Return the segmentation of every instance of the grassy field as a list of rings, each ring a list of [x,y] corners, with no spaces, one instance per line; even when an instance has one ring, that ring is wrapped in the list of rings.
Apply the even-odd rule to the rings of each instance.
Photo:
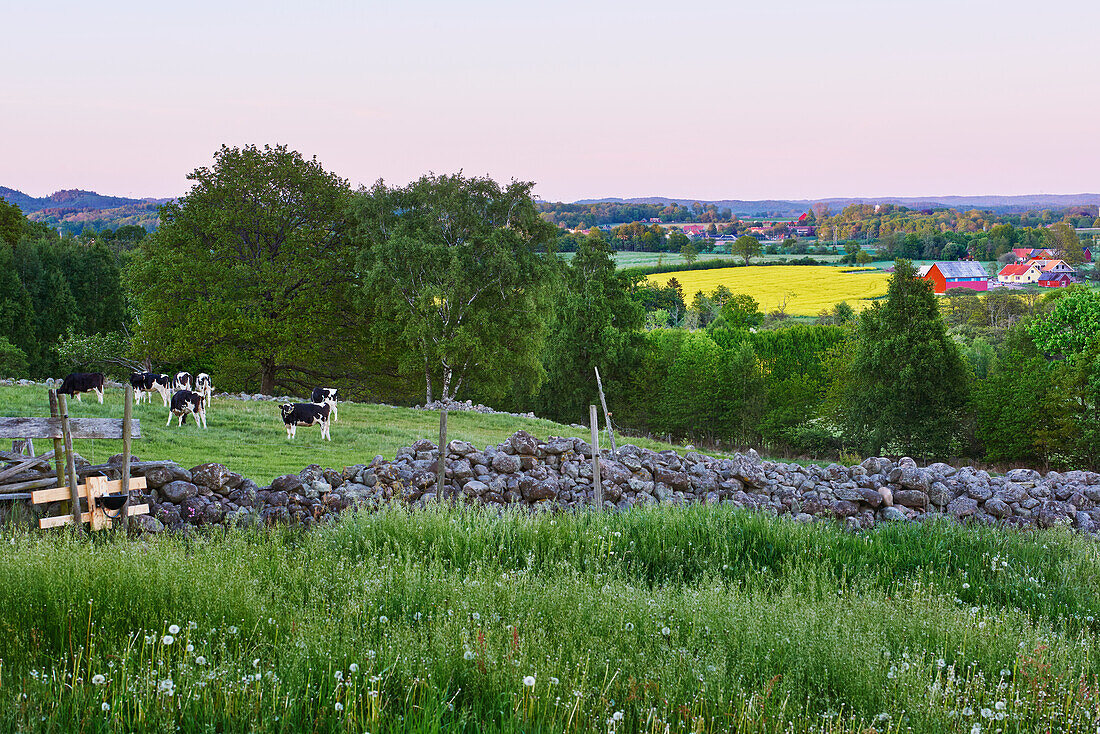
[[[889,274],[879,270],[868,270],[864,272],[846,272],[844,268],[815,266],[766,266],[762,267],[739,267],[657,274],[648,276],[648,281],[663,285],[673,276],[681,283],[686,300],[690,301],[697,291],[711,292],[719,285],[724,285],[735,293],[744,293],[753,296],[765,312],[775,309],[782,299],[786,298],[788,315],[814,316],[842,301],[846,301],[858,311],[868,306],[871,299],[885,295]]]
[[[262,484],[283,473],[296,473],[311,462],[336,468],[359,463],[369,463],[376,454],[392,459],[398,449],[423,438],[438,442],[439,413],[371,404],[340,404],[339,421],[331,424],[332,441],[321,441],[318,428],[299,428],[295,439],[288,442],[277,403],[215,399],[207,416],[208,430],[201,430],[190,420],[183,427],[165,426],[168,413],[156,395],[153,404],[135,405],[135,417],[141,421],[142,438],[133,442],[133,454],[145,460],[172,459],[187,468],[206,462],[218,462]],[[498,443],[522,428],[543,439],[551,435],[589,437],[589,432],[549,421],[498,415],[453,412],[448,415],[448,439],[466,440],[481,448],[490,443]],[[46,389],[0,386],[0,416],[49,416],[49,409]],[[123,391],[107,389],[104,406],[85,395],[83,402],[69,401],[72,417],[122,418]],[[76,441],[74,450],[96,464],[121,451],[121,441]],[[630,439],[638,445],[661,450],[670,445],[644,439]]]
[[[330,527],[139,539],[3,531],[0,549],[0,730],[27,732],[452,732],[874,732],[1095,732],[1100,721],[1100,646],[1096,635],[1100,604],[1100,555],[1096,541],[1063,531],[1018,532],[939,525],[887,525],[866,534],[849,534],[833,524],[802,525],[718,507],[639,509],[626,514],[495,514],[452,507],[351,516]]]

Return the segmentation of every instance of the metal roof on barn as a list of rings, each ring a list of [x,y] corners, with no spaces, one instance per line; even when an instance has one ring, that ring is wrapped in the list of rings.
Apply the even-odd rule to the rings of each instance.
[[[981,263],[974,261],[947,261],[945,262],[936,262],[934,265],[945,278],[966,278],[973,279],[977,278],[988,279],[989,275]]]

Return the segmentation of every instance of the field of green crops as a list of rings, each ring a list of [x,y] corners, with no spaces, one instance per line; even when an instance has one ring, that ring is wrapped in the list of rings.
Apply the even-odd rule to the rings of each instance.
[[[948,525],[887,525],[857,536],[831,523],[804,525],[715,506],[659,507],[614,514],[499,514],[447,506],[413,512],[398,509],[346,517],[334,526],[128,539],[107,534],[90,541],[73,536],[5,529],[0,546],[0,731],[23,732],[695,732],[959,733],[1095,732],[1100,722],[1100,643],[1100,556],[1096,542],[1067,531],[1016,532]]]
[[[764,312],[773,311],[785,300],[788,314],[794,316],[814,316],[844,300],[858,311],[869,306],[872,300],[885,295],[889,274],[880,270],[867,269],[856,271],[848,268],[817,266],[753,266],[672,272],[647,276],[650,282],[663,285],[673,276],[682,284],[685,300],[690,300],[698,290],[709,293],[720,285],[724,285],[734,292],[748,294],[755,298]]]

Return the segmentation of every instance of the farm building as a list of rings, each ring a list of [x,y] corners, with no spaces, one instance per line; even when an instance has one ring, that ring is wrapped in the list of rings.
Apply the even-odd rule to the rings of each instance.
[[[1039,281],[1042,274],[1042,267],[1036,262],[1008,264],[999,272],[997,278],[1000,283],[1013,283],[1017,284],[1036,283]]]
[[[985,269],[980,263],[972,261],[950,261],[948,262],[936,262],[920,268],[919,277],[932,282],[934,293],[941,294],[952,288],[967,288],[979,291],[987,291],[989,276]]]
[[[1065,272],[1044,272],[1039,278],[1038,285],[1044,287],[1066,287],[1074,282],[1074,278]]]

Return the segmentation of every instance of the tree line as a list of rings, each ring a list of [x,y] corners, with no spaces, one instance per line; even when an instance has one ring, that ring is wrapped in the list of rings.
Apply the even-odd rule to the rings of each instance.
[[[314,160],[283,147],[220,148],[211,165],[191,172],[191,192],[161,209],[161,229],[145,238],[60,238],[33,225],[0,216],[11,267],[0,267],[0,360],[7,375],[55,376],[75,365],[123,373],[130,365],[211,372],[221,389],[304,395],[316,384],[339,386],[350,397],[403,404],[468,398],[567,422],[583,421],[596,396],[594,367],[600,370],[615,424],[623,429],[724,446],[760,446],[771,452],[823,456],[888,452],[926,458],[972,457],[993,461],[1095,466],[1100,452],[1100,349],[1098,295],[1081,287],[1048,294],[959,293],[938,301],[907,260],[898,259],[887,297],[859,314],[843,303],[809,323],[794,323],[782,311],[764,315],[751,295],[718,290],[686,295],[673,280],[659,288],[613,265],[614,245],[596,230],[579,241],[569,262],[557,254],[558,228],[543,219],[526,182],[431,174],[402,187],[380,182],[357,191]]]

